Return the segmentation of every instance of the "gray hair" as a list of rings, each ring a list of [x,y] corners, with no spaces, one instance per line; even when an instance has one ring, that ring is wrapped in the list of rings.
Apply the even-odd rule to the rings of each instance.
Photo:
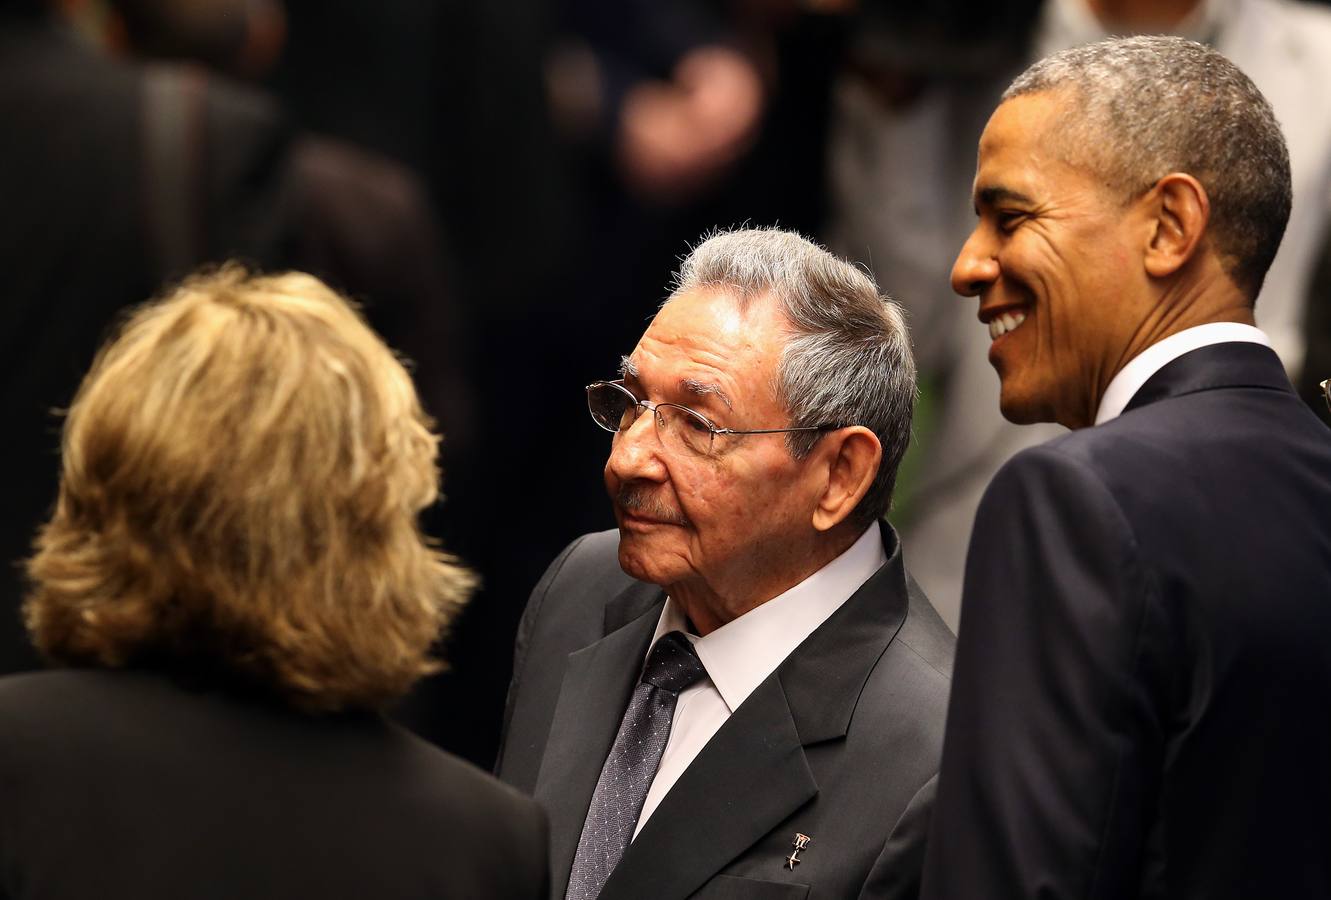
[[[1223,55],[1201,44],[1171,36],[1141,36],[1108,40],[1056,53],[1032,65],[1007,88],[1001,100],[1060,89],[1073,91],[1076,102],[1066,105],[1066,118],[1058,126],[1060,144],[1072,162],[1089,163],[1112,189],[1124,191],[1125,200],[1139,196],[1169,172],[1184,172],[1198,179],[1211,201],[1210,238],[1230,278],[1254,300],[1278,248],[1288,220],[1292,196],[1290,168],[1286,144],[1271,107],[1252,81]]]
[[[700,288],[720,289],[732,294],[743,309],[757,297],[772,295],[791,328],[778,365],[776,392],[794,427],[860,424],[873,432],[882,444],[883,455],[873,483],[853,514],[853,520],[867,526],[889,510],[897,469],[909,442],[916,391],[915,365],[902,310],[895,301],[882,293],[867,273],[795,233],[772,228],[714,232],[688,253],[676,274],[671,297]],[[821,435],[815,431],[787,434],[787,448],[796,459],[807,457]]]

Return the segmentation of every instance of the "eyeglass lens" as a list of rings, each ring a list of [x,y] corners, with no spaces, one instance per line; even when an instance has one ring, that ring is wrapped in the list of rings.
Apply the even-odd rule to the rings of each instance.
[[[684,407],[671,404],[660,404],[655,407],[655,423],[659,437],[666,446],[686,449],[692,452],[705,455],[711,451],[713,431],[709,423],[700,415]],[[589,410],[597,424],[609,431],[616,432],[631,426],[639,414],[640,407],[636,399],[625,389],[611,383],[601,383],[588,388]]]
[[[601,383],[589,387],[587,392],[589,409],[595,421],[604,429],[615,432],[630,426],[637,417],[638,408],[631,395],[616,385]]]

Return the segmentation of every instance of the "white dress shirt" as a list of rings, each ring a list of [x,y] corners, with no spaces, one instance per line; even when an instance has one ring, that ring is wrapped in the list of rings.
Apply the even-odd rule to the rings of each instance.
[[[689,633],[685,615],[673,599],[667,598],[651,643],[670,631],[682,631],[692,643],[708,675],[679,694],[668,742],[640,815],[634,837],[691,762],[746,698],[815,630],[887,561],[877,525],[869,527],[849,549],[799,584],[703,637]]]
[[[1153,344],[1129,361],[1111,380],[1100,402],[1095,421],[1099,425],[1119,416],[1133,397],[1149,378],[1170,362],[1193,350],[1210,345],[1228,342],[1246,342],[1271,347],[1271,342],[1265,333],[1259,329],[1245,324],[1223,322],[1204,324],[1183,330]]]

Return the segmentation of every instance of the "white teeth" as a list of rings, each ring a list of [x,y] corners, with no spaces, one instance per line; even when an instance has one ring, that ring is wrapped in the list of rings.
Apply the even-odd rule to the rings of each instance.
[[[997,316],[989,322],[988,327],[991,340],[996,339],[1006,333],[1015,329],[1025,321],[1027,316],[1024,312],[1008,312]]]

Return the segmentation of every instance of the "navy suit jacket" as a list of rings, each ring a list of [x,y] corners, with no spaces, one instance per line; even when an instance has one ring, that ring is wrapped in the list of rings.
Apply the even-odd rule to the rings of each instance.
[[[924,884],[927,898],[1303,898],[1331,896],[1331,432],[1297,399],[1275,354],[1258,344],[1228,343],[1197,349],[1167,364],[1143,386],[1120,417],[1019,454],[997,474],[979,509],[968,558],[953,693]]]
[[[676,782],[626,852],[601,893],[602,900],[679,900],[686,898],[780,898],[915,897],[944,723],[953,636],[905,572],[895,533],[883,526],[888,562],[783,662],[733,713]],[[579,538],[553,564],[533,594],[522,623],[498,773],[502,779],[534,795],[551,817],[552,896],[562,898],[594,788],[637,679],[665,599],[661,588],[632,580],[618,568],[616,531]],[[797,831],[813,838],[796,869],[783,865]]]

